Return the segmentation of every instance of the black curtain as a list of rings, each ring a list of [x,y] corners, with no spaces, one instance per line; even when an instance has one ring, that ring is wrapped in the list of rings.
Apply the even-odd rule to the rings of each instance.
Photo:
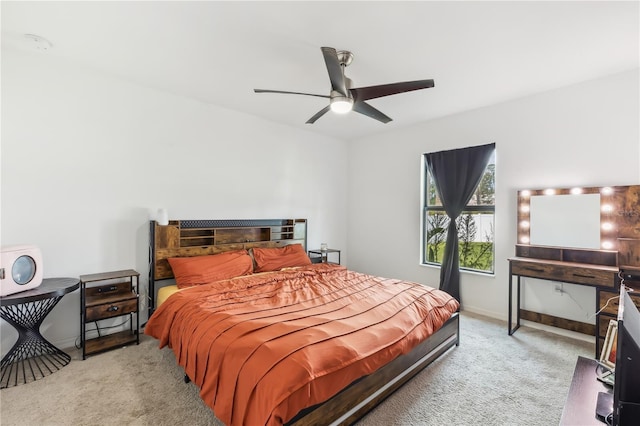
[[[460,285],[458,235],[456,220],[473,195],[482,178],[486,166],[495,148],[495,143],[486,145],[426,154],[426,162],[428,170],[434,178],[436,189],[439,195],[446,213],[450,219],[441,269],[439,288],[445,291],[462,303],[460,296]]]

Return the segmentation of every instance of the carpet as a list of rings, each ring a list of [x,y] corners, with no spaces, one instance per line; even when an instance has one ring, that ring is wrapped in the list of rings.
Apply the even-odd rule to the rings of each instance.
[[[522,326],[513,336],[508,336],[505,322],[470,313],[461,312],[461,346],[451,349],[358,422],[357,426],[400,425],[543,425],[558,424],[578,356],[594,357],[594,344]],[[160,350],[155,339],[142,335],[140,344],[113,350],[81,360],[81,352],[75,349],[67,351],[72,357],[71,363],[55,373],[40,380],[0,391],[0,422],[3,426],[136,425],[222,425],[199,397],[197,386],[192,383],[184,383],[182,369],[177,365],[172,351],[166,348]]]

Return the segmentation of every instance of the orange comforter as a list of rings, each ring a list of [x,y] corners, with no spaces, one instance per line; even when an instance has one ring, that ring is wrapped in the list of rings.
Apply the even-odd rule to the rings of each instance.
[[[169,344],[186,373],[199,388],[203,401],[211,407],[218,418],[228,425],[281,424],[290,420],[302,409],[326,400],[358,378],[371,373],[398,356],[408,352],[440,327],[458,308],[458,302],[445,292],[418,284],[394,279],[387,279],[350,271],[338,265],[314,264],[302,268],[221,281],[186,289],[173,295],[156,310],[145,327],[145,333],[160,340],[160,348]]]

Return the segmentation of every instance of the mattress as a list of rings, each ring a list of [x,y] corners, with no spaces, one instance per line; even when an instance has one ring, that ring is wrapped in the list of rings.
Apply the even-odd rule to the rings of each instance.
[[[165,286],[158,289],[156,300],[156,307],[161,305],[172,295],[182,290],[176,285],[167,285],[169,286]]]

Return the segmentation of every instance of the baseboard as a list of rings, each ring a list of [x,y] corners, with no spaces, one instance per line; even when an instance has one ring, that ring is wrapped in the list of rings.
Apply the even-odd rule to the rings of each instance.
[[[467,312],[484,316],[494,319],[504,321],[505,321],[506,324],[506,320],[503,316],[492,311],[489,311],[475,307],[463,306],[461,310],[463,312]]]
[[[70,337],[65,339],[59,340],[52,342],[51,343],[58,348],[63,349],[61,350],[66,351],[73,348],[73,349],[77,349],[76,346],[76,342],[79,346],[80,340],[79,336],[75,336],[77,337]]]
[[[595,337],[572,331],[544,325],[539,323],[523,320],[522,320],[520,325],[536,329],[571,338],[595,344]],[[494,319],[502,321],[505,323],[505,333],[507,333],[507,320],[504,315],[491,311],[486,310],[471,306],[464,306],[461,312],[467,312],[484,316]]]

